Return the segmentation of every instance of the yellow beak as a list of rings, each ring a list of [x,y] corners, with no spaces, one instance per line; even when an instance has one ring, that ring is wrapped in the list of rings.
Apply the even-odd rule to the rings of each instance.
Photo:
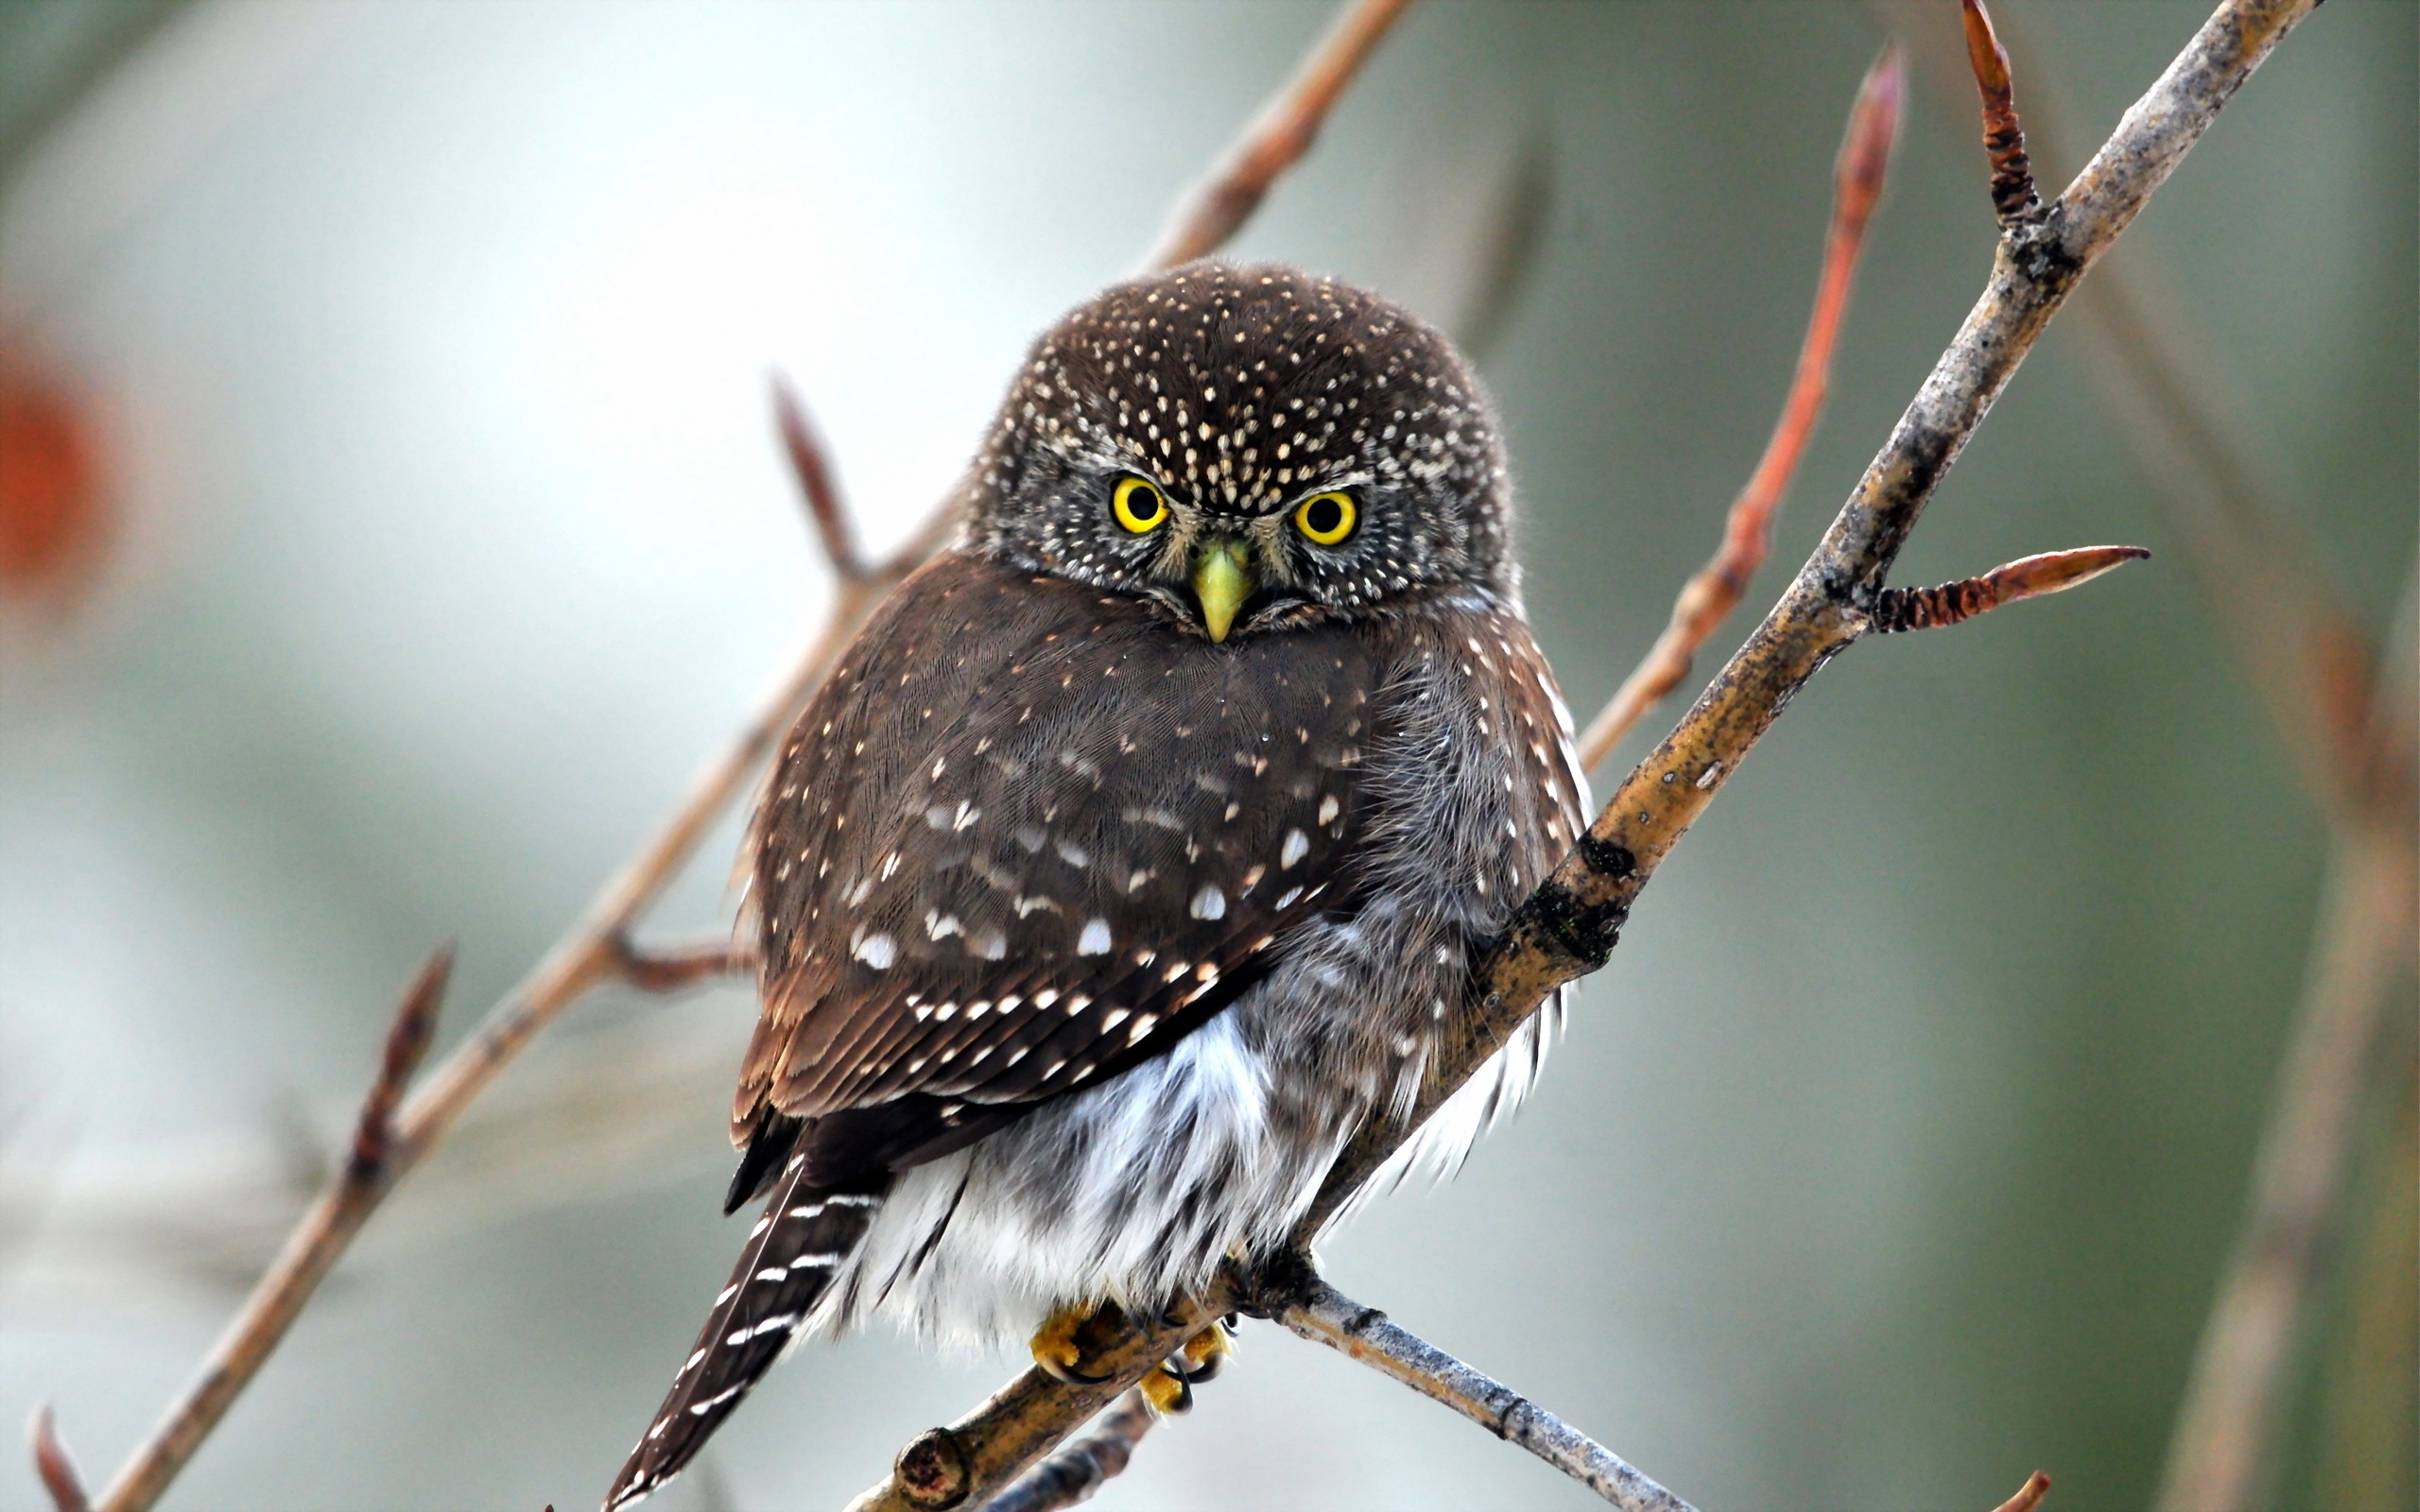
[[[1226,640],[1235,615],[1254,589],[1248,543],[1239,540],[1213,538],[1197,546],[1191,583],[1202,611],[1203,625],[1214,643]]]

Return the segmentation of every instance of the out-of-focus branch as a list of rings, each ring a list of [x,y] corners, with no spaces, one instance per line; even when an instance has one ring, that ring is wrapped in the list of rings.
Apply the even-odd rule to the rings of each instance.
[[[873,571],[862,556],[836,469],[807,410],[787,379],[776,373],[771,383],[777,429],[825,558],[837,576],[844,580],[861,580]]]
[[[2414,576],[2388,664],[2370,701],[2371,714],[2331,860],[2313,959],[2255,1166],[2251,1203],[2200,1344],[2171,1444],[2159,1506],[2166,1512],[2234,1512],[2259,1504],[2277,1454],[2292,1349],[2302,1335],[2334,1241],[2343,1227],[2342,1199],[2363,1093],[2377,1079],[2376,1058],[2389,1014],[2407,1001],[2420,928],[2420,713],[2415,713],[2411,605],[2420,598],[2420,576]]]
[[[57,1512],[89,1512],[90,1503],[77,1466],[57,1435],[53,1409],[46,1403],[38,1408],[29,1425],[29,1439],[38,1475]]]
[[[2032,1512],[2040,1505],[2052,1486],[2049,1475],[2037,1470],[2031,1474],[2016,1493],[1997,1507],[1995,1512]]]
[[[2091,351],[2082,369],[2097,387],[2207,610],[2224,629],[2285,749],[2330,821],[2344,809],[2345,784],[2365,716],[2376,656],[2347,607],[2353,600],[2325,567],[2193,377],[2184,352],[2196,344],[2144,295],[2152,246],[2137,246],[2115,265],[2100,267],[2078,293],[2071,324]],[[1888,27],[1907,44],[1927,88],[1962,120],[1976,82],[1961,34],[1927,0],[1866,0]],[[2031,88],[2031,136],[2045,162],[2074,161],[2056,93],[2036,81]]]
[[[445,1058],[385,1126],[377,1179],[332,1188],[304,1216],[197,1382],[114,1479],[99,1503],[100,1512],[142,1512],[155,1503],[251,1379],[368,1217],[521,1050],[591,987],[618,975],[629,954],[628,933],[690,857],[702,835],[767,758],[771,747],[881,598],[945,539],[954,523],[946,505],[898,553],[871,571],[841,572],[826,623],[798,663],[782,677],[727,748],[709,764],[666,821],[594,899],[586,912],[468,1040]],[[401,1097],[401,1078],[378,1094]],[[814,514],[816,492],[801,476]]]
[[[757,963],[754,952],[726,939],[643,950],[629,938],[627,932],[617,931],[611,940],[615,972],[630,986],[646,992],[672,991],[717,978],[738,975],[754,970]]]
[[[1124,1471],[1136,1446],[1157,1422],[1157,1417],[1139,1390],[1128,1390],[1092,1431],[1042,1461],[982,1508],[982,1512],[1054,1512],[1088,1501],[1104,1483]]]
[[[2155,318],[2135,266],[2101,269],[2079,295],[2076,322],[2091,352],[2086,365],[2206,606],[2224,631],[2282,747],[2330,828],[2334,848],[2320,930],[2265,1133],[2254,1197],[2198,1352],[2171,1446],[2162,1506],[2237,1510],[2256,1504],[2290,1406],[2290,1359],[2323,1278],[2322,1257],[2350,1220],[2342,1209],[2350,1125],[2361,1093],[2338,1057],[2362,1032],[2346,1015],[2388,1013],[2415,951],[2410,929],[2381,929],[2398,869],[2408,877],[2411,824],[2380,802],[2379,764],[2394,765],[2394,744],[2373,738],[2381,725],[2378,695],[2410,690],[2411,673],[2377,675],[2378,656],[2350,610],[2352,600],[2243,455],[2239,443],[2189,377],[2175,319]],[[1944,99],[1958,90],[1947,34],[1909,0],[1870,0],[1905,37]],[[2035,100],[2034,134],[2055,156],[2061,123]],[[2383,1003],[2352,985],[2366,981],[2390,997]],[[2272,1177],[2291,1168],[2303,1178],[2282,1187]],[[2391,644],[2408,653],[2409,627]]]
[[[1600,1445],[1547,1410],[1392,1322],[1382,1312],[1358,1304],[1314,1276],[1304,1296],[1278,1314],[1278,1321],[1296,1334],[1332,1348],[1470,1418],[1506,1441],[1530,1452],[1624,1512],[1691,1512],[1688,1504]]]
[[[1346,1146],[1292,1237],[1296,1255],[1383,1169],[1403,1143],[1511,1039],[1550,991],[1605,964],[1639,890],[1785,706],[1823,665],[1864,635],[1893,563],[1942,478],[2056,312],[2244,81],[2317,0],[2224,0],[2040,220],[2004,229],[1985,291],[1796,578],[1670,735],[1626,779],[1569,855],[1515,912],[1503,936],[1476,964],[1464,1005],[1406,1118],[1364,1126]],[[951,1427],[929,1431],[903,1452],[892,1477],[852,1503],[852,1512],[903,1512],[976,1502],[1003,1486],[1219,1314],[1247,1305],[1253,1286],[1223,1275],[1205,1298],[1184,1301],[1155,1325],[1133,1329],[1085,1363],[1098,1385],[1071,1385],[1030,1369]]]
[[[297,1226],[284,1249],[209,1356],[196,1384],[113,1481],[99,1503],[104,1512],[150,1506],[191,1456],[270,1354],[399,1173],[404,1134],[394,1113],[432,1035],[453,960],[449,947],[434,952],[403,996],[387,1038],[381,1066],[364,1100],[349,1159]]]
[[[1410,0],[1353,0],[1213,172],[1181,199],[1146,263],[1147,267],[1168,267],[1204,256],[1225,244],[1256,209],[1273,182],[1308,152],[1329,112]]]
[[[1884,187],[1904,98],[1904,63],[1896,45],[1886,48],[1863,77],[1835,164],[1832,217],[1818,290],[1789,394],[1762,457],[1728,510],[1722,541],[1710,560],[1683,587],[1664,632],[1582,733],[1578,747],[1583,771],[1599,765],[1634,724],[1687,675],[1698,650],[1734,609],[1768,555],[1773,523],[1824,405],[1835,345],[1843,319],[1868,221]]]
[[[832,465],[796,398],[777,387],[777,420],[812,523],[838,581],[823,626],[657,831],[594,898],[584,915],[390,1118],[411,1068],[372,1089],[380,1104],[375,1180],[354,1182],[360,1147],[346,1177],[305,1214],[200,1378],[119,1473],[102,1499],[99,1512],[142,1512],[154,1504],[259,1367],[367,1218],[530,1040],[592,987],[648,965],[630,946],[631,932],[693,854],[700,840],[768,759],[772,747],[882,599],[957,530],[958,497],[945,500],[896,553],[875,565],[861,560]],[[1306,151],[1323,117],[1407,0],[1359,0],[1270,109],[1201,198],[1198,215],[1178,217],[1186,238],[1153,254],[1152,267],[1207,253],[1238,228],[1270,184]]]

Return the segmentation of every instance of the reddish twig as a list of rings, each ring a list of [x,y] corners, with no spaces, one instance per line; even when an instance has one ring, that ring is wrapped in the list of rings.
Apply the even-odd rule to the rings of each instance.
[[[388,1170],[394,1132],[393,1115],[411,1078],[429,1047],[446,985],[454,963],[454,949],[449,943],[434,951],[404,995],[386,1040],[380,1070],[363,1104],[343,1180],[358,1187],[377,1182]]]
[[[2051,1486],[2050,1476],[2036,1469],[2016,1493],[1997,1507],[1995,1512],[2034,1512],[2048,1495]]]
[[[1274,181],[1308,152],[1332,109],[1409,0],[1353,0],[1226,157],[1199,186],[1183,198],[1144,266],[1161,269],[1205,256],[1229,240],[1257,207]]]
[[[1739,601],[1768,554],[1773,522],[1826,401],[1831,362],[1871,214],[1884,187],[1904,98],[1904,64],[1894,44],[1879,55],[1861,83],[1835,166],[1833,213],[1819,287],[1789,395],[1764,454],[1728,512],[1723,538],[1714,557],[1679,593],[1668,626],[1641,662],[1586,729],[1578,746],[1583,770],[1599,765],[1634,724],[1686,676],[1700,648]]]
[[[777,372],[771,381],[777,430],[826,560],[839,578],[853,581],[866,579],[874,570],[864,560],[833,460],[809,413],[787,380]]]
[[[1549,992],[1606,964],[1640,891],[1744,757],[1813,675],[1867,632],[1874,599],[1941,481],[2055,314],[2243,83],[2318,0],[2225,0],[2119,124],[2022,249],[2003,236],[1985,290],[1792,583],[1670,735],[1626,778],[1584,834],[1474,966],[1462,1014],[1451,1022],[1414,1101],[1398,1118],[1363,1125],[1347,1143],[1290,1239],[1305,1256],[1324,1228],[1386,1168],[1405,1142],[1528,1022]],[[966,1416],[911,1444],[947,1465],[959,1499],[977,1502],[1051,1449],[1219,1314],[1244,1305],[1249,1288],[1223,1275],[1204,1298],[1180,1301],[1165,1318],[1086,1358],[1098,1383],[1074,1386],[1029,1369]],[[852,1503],[852,1512],[907,1512],[938,1504],[897,1473]]]
[[[1934,587],[1914,589],[1888,588],[1878,593],[1869,615],[1871,630],[1881,633],[1902,632],[1952,626],[2010,603],[2062,592],[2088,581],[2132,560],[2149,558],[2149,550],[2131,546],[2101,546],[2039,554],[2011,562],[1983,575]]]
[[[2046,212],[2037,193],[2024,142],[2023,129],[2014,106],[2009,60],[1995,32],[1982,0],[1963,0],[1963,20],[1969,60],[1982,101],[1983,137],[1991,168],[1990,192],[2001,226],[2011,229],[2040,219]]]
[[[39,1407],[29,1424],[28,1435],[38,1474],[57,1512],[89,1512],[90,1503],[77,1466],[57,1435],[53,1410],[47,1402]]]
[[[625,983],[644,992],[669,992],[715,978],[743,975],[753,971],[758,961],[753,951],[728,940],[642,950],[633,944],[626,931],[615,931],[610,939],[615,971]]]
[[[157,1501],[274,1349],[294,1316],[383,1198],[442,1139],[463,1111],[534,1038],[592,987],[632,970],[644,977],[648,965],[629,945],[629,932],[685,864],[716,821],[768,760],[773,747],[884,597],[958,529],[958,496],[945,499],[895,554],[869,567],[858,555],[843,501],[811,424],[784,425],[783,438],[838,585],[822,627],[653,833],[595,896],[584,914],[388,1122],[377,1179],[334,1187],[303,1216],[193,1387],[113,1480],[99,1512],[144,1512]],[[1300,139],[1290,151],[1270,156],[1239,150],[1233,161],[1257,163],[1259,188],[1219,234],[1231,234],[1270,182],[1306,149],[1318,124],[1405,0],[1365,0],[1298,75]],[[795,398],[777,388],[776,405],[804,416]],[[1282,97],[1252,139],[1257,142],[1286,102]]]

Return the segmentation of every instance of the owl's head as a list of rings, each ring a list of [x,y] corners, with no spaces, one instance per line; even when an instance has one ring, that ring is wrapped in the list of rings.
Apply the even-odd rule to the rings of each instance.
[[[1511,595],[1508,477],[1495,420],[1473,374],[1445,338],[1403,309],[1356,287],[1279,266],[1197,265],[1109,288],[1041,336],[1009,392],[976,466],[971,534],[978,548],[1029,569],[1146,598],[1209,640],[1389,611],[1450,593]]]

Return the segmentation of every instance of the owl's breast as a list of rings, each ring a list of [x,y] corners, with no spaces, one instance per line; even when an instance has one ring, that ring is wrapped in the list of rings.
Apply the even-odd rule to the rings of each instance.
[[[996,1104],[1050,1096],[1152,1053],[1161,1036],[1183,1033],[1256,979],[1291,922],[1338,904],[1368,806],[1359,789],[1375,730],[1376,648],[1343,627],[1312,627],[1215,644],[1179,633],[1137,601],[953,553],[913,577],[854,644],[786,745],[759,819],[754,870],[769,1005],[743,1091],[809,1114],[919,1091]]]

